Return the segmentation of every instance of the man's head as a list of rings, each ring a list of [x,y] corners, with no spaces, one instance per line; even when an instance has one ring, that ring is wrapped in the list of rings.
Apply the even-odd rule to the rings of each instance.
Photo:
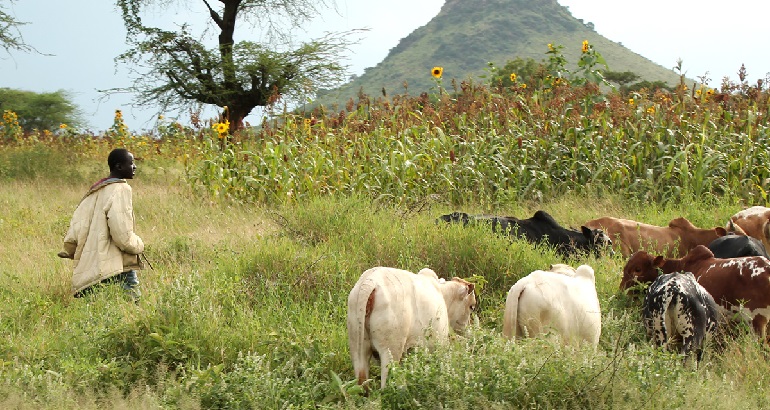
[[[136,168],[134,161],[134,156],[128,150],[121,148],[112,150],[108,157],[108,165],[110,169],[110,177],[125,179],[133,179]]]

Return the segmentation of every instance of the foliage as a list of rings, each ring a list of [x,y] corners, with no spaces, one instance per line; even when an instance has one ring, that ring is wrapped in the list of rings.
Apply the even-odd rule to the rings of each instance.
[[[82,121],[80,112],[66,91],[62,90],[48,93],[42,93],[4,88],[0,88],[0,105],[3,109],[15,112],[18,116],[18,122],[25,132],[30,132],[36,129],[41,131],[45,130],[52,131],[58,130],[62,124],[78,127]]]
[[[288,42],[260,44],[248,41],[235,41],[236,22],[251,22],[268,26],[268,33],[282,40],[286,33],[271,18],[286,19],[295,27],[314,16],[319,6],[325,6],[324,1],[302,0],[283,1],[235,0],[221,1],[222,9],[214,10],[204,1],[210,21],[219,31],[217,48],[206,47],[205,34],[200,40],[195,38],[185,22],[175,32],[144,25],[140,13],[154,3],[161,7],[167,7],[169,2],[149,2],[134,0],[118,1],[128,33],[128,39],[132,48],[117,57],[117,61],[126,64],[133,73],[134,83],[127,90],[138,94],[136,103],[140,105],[151,102],[158,105],[161,112],[174,108],[185,108],[200,105],[214,105],[226,109],[227,120],[232,123],[232,132],[243,127],[242,121],[254,108],[273,105],[281,98],[302,97],[316,88],[335,85],[343,79],[345,69],[337,61],[347,45],[344,34],[329,34],[322,38],[292,48]]]
[[[488,227],[436,224],[437,216],[456,210],[523,216],[545,209],[565,226],[578,226],[598,216],[611,215],[662,225],[682,215],[701,227],[720,226],[744,204],[767,204],[770,97],[763,84],[725,83],[718,91],[704,85],[622,95],[585,80],[594,72],[572,72],[556,46],[541,85],[494,87],[452,80],[450,89],[415,97],[400,95],[376,99],[364,94],[337,112],[286,113],[226,138],[227,121],[205,125],[194,115],[192,128],[160,118],[156,131],[134,135],[118,110],[112,128],[96,136],[69,130],[23,132],[10,111],[4,116],[0,152],[0,234],[7,239],[0,254],[0,404],[1,408],[85,409],[114,408],[547,408],[759,408],[768,400],[768,349],[744,326],[736,326],[716,340],[699,366],[691,369],[676,355],[656,349],[648,342],[641,323],[639,300],[617,291],[624,260],[621,256],[577,256],[564,261],[550,248],[490,233]],[[417,271],[428,265],[443,277],[460,276],[480,284],[476,325],[433,351],[416,349],[393,367],[387,388],[376,388],[381,370],[373,360],[369,397],[357,383],[348,354],[345,322],[347,293],[364,270],[378,264]],[[141,272],[142,302],[126,302],[119,288],[108,286],[80,300],[70,296],[71,263],[54,256],[84,189],[106,173],[105,157],[114,146],[125,146],[137,156],[138,174],[132,182],[137,226],[153,268]],[[597,350],[565,348],[549,338],[508,342],[500,334],[505,295],[515,280],[555,262],[586,263],[595,268],[603,331]],[[585,66],[602,66],[589,47]]]
[[[10,0],[5,4],[0,4],[0,45],[9,55],[11,51],[21,51],[23,52],[34,51],[33,47],[25,43],[21,34],[19,27],[28,23],[19,21],[5,10],[5,6],[13,4],[16,0]]]
[[[766,201],[770,171],[766,146],[770,133],[765,120],[770,113],[766,89],[759,85],[752,92],[720,97],[701,86],[690,94],[682,83],[674,95],[661,89],[625,96],[616,92],[604,92],[591,79],[601,81],[600,54],[587,45],[585,65],[575,72],[569,70],[560,46],[549,46],[549,58],[528,88],[506,72],[491,71],[498,84],[491,90],[471,82],[454,82],[450,95],[380,98],[361,95],[357,103],[351,100],[344,111],[333,113],[321,108],[303,117],[293,114],[263,125],[257,138],[245,138],[220,144],[211,143],[201,163],[189,163],[188,179],[198,193],[246,202],[277,203],[331,194],[363,194],[389,202],[409,204],[436,197],[453,204],[478,203],[494,206],[514,200],[543,200],[569,192],[591,194],[616,193],[641,201],[675,202],[692,198],[741,200],[754,203]],[[506,73],[511,86],[504,87]]]
[[[493,235],[481,227],[435,225],[434,218],[452,208],[440,202],[412,208],[390,206],[361,197],[322,197],[267,207],[195,201],[184,187],[158,173],[163,155],[148,157],[133,182],[138,226],[154,268],[140,273],[144,298],[138,306],[123,299],[119,287],[106,287],[84,299],[71,299],[68,284],[71,266],[50,254],[59,246],[71,212],[91,177],[78,174],[63,182],[45,175],[29,180],[4,180],[0,185],[0,235],[17,238],[7,243],[0,263],[10,268],[0,276],[0,302],[4,307],[0,322],[0,406],[7,408],[80,409],[117,408],[425,408],[653,408],[693,408],[715,403],[731,403],[717,408],[751,408],[767,399],[767,350],[746,330],[739,330],[718,348],[709,348],[699,369],[687,369],[678,356],[657,350],[646,342],[637,302],[617,292],[622,257],[580,257],[567,263],[587,263],[595,268],[604,326],[598,350],[564,348],[548,338],[507,342],[499,332],[506,290],[519,278],[558,259],[552,250]],[[347,293],[362,271],[376,264],[416,270],[428,265],[441,275],[485,278],[478,311],[479,325],[432,351],[417,349],[392,368],[388,386],[364,396],[356,381],[347,351],[345,319]],[[548,203],[547,210],[566,225],[575,225],[613,209],[619,215],[659,224],[681,214],[705,226],[722,223],[734,208],[728,204],[632,205],[615,199],[565,196]],[[537,209],[512,201],[497,212],[525,216]],[[377,386],[380,369],[374,360],[369,386]],[[89,167],[104,168],[103,160],[82,159]]]

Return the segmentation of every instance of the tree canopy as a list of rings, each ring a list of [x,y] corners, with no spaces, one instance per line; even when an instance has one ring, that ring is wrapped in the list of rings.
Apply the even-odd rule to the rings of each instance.
[[[229,121],[231,132],[243,127],[242,121],[254,108],[268,106],[279,101],[308,95],[319,88],[331,87],[344,80],[345,68],[339,61],[348,44],[347,33],[331,33],[322,38],[294,45],[290,38],[291,30],[319,13],[319,7],[328,7],[324,0],[221,0],[215,8],[208,0],[118,0],[125,26],[130,49],[116,58],[131,70],[133,83],[130,87],[108,91],[128,91],[136,94],[135,105],[158,105],[161,112],[171,109],[179,110],[202,105],[213,105],[223,108],[223,121]],[[141,15],[143,11],[153,5],[165,11],[173,4],[202,8],[208,16],[208,27],[217,33],[215,45],[210,36],[211,30],[205,29],[197,38],[193,35],[191,26],[185,22],[173,31],[145,25]],[[248,41],[235,41],[236,25],[247,22],[247,27],[258,28],[267,33],[269,40],[264,43]]]
[[[15,19],[5,8],[6,4],[0,3],[0,45],[9,55],[11,51],[33,51],[34,49],[25,43],[20,32],[19,27],[26,24]],[[7,4],[12,4],[15,0],[9,0]]]
[[[43,93],[6,88],[0,88],[0,111],[9,110],[15,112],[18,116],[19,124],[25,131],[30,132],[35,129],[42,130],[54,130],[59,128],[62,123],[70,126],[79,126],[82,121],[78,107],[74,104],[66,91],[60,90],[55,92]]]

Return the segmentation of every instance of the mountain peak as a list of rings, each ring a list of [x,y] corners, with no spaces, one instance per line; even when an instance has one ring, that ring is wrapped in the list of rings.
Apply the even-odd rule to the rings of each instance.
[[[516,58],[531,58],[538,62],[545,59],[549,44],[564,46],[563,53],[568,62],[575,64],[581,55],[582,42],[586,40],[604,57],[612,71],[632,71],[645,80],[677,83],[679,76],[673,70],[667,69],[596,33],[592,24],[574,18],[568,9],[554,0],[446,0],[439,13],[427,24],[418,28],[401,40],[397,46],[390,50],[385,59],[374,67],[367,68],[364,74],[337,89],[319,94],[319,103],[344,102],[362,90],[369,95],[379,94],[383,89],[390,94],[404,92],[404,84],[408,84],[407,93],[416,95],[436,85],[429,72],[433,66],[443,67],[444,79],[477,80],[488,68],[490,62],[499,67]]]

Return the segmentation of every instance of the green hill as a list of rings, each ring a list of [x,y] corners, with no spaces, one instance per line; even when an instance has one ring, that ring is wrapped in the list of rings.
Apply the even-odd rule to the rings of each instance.
[[[591,24],[575,18],[566,7],[559,5],[556,0],[447,0],[436,17],[401,40],[377,66],[366,69],[364,74],[334,90],[325,90],[319,93],[318,102],[326,104],[343,102],[361,90],[370,95],[380,95],[383,88],[391,95],[405,93],[404,84],[408,85],[407,90],[410,95],[417,95],[435,85],[430,73],[432,66],[444,67],[444,83],[451,79],[463,80],[479,78],[491,62],[499,67],[518,57],[540,61],[544,59],[548,44],[564,45],[564,55],[570,63],[575,63],[580,56],[582,42],[586,40],[605,57],[611,71],[630,71],[649,81],[663,81],[672,85],[680,78],[672,69],[661,66],[613,41],[596,33]]]

